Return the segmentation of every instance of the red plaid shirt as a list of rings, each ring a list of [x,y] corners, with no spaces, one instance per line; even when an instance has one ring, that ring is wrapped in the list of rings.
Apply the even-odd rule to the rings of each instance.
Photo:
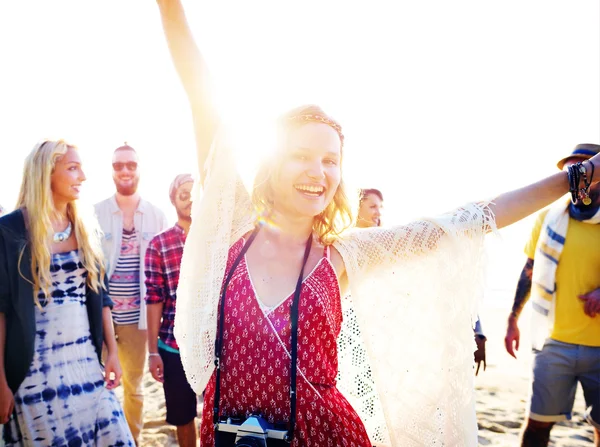
[[[160,340],[173,349],[179,349],[173,333],[176,304],[176,291],[178,284],[181,260],[186,236],[182,228],[177,223],[176,225],[156,235],[150,242],[145,255],[145,282],[147,290],[145,300],[147,304],[163,303],[162,320],[159,333]]]

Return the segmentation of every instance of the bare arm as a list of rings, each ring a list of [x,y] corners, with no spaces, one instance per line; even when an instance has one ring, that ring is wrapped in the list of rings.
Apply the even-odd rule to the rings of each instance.
[[[532,278],[534,259],[528,258],[523,268],[517,285],[513,306],[509,319],[513,318],[517,321],[523,308],[529,299],[532,285]]]
[[[114,389],[119,385],[122,372],[118,356],[116,339],[115,337],[111,310],[109,306],[104,306],[102,315],[103,323],[103,330],[104,342],[107,348],[107,355],[104,367],[104,371],[106,386],[107,389]]]
[[[200,175],[203,175],[203,167],[218,125],[218,118],[211,99],[210,77],[208,68],[196,44],[186,19],[185,12],[180,0],[157,0],[160,11],[164,32],[173,62],[176,70],[186,92],[192,111],[197,148],[197,157]]]
[[[508,319],[507,329],[505,339],[505,347],[508,353],[515,358],[520,344],[520,331],[517,322],[520,314],[530,295],[532,284],[532,278],[534,259],[528,258],[524,266],[520,276],[511,313]]]
[[[102,315],[103,333],[104,342],[107,348],[107,353],[110,357],[110,355],[117,355],[117,348],[114,330],[111,310],[108,306],[104,306]]]
[[[502,194],[495,199],[493,204],[490,206],[496,217],[496,224],[498,228],[504,227],[516,222],[545,207],[561,197],[569,191],[569,185],[568,176],[566,171],[562,171],[537,182],[516,190]],[[591,172],[591,168],[590,163],[594,163],[595,168],[600,168],[600,157],[597,155],[591,159],[583,162],[588,173]],[[600,179],[600,171],[597,171],[598,175],[594,175],[594,184]]]
[[[147,307],[147,315],[148,367],[154,379],[163,383],[163,378],[164,366],[158,348],[159,331],[163,314],[164,304],[164,300],[167,295],[163,261],[163,248],[160,243],[160,238],[155,237],[150,243],[147,249],[145,257],[145,275],[146,293],[145,300]]]

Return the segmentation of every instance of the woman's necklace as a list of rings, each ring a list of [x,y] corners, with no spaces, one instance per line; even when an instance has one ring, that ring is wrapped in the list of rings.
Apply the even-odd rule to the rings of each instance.
[[[53,237],[53,241],[54,243],[58,243],[62,242],[66,240],[70,237],[72,230],[72,225],[70,221],[69,222],[67,228],[63,231],[54,233]]]

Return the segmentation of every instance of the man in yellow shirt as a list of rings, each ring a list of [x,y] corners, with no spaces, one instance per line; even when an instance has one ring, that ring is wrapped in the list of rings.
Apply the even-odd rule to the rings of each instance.
[[[563,203],[541,212],[538,216],[525,249],[528,258],[519,279],[512,310],[509,317],[505,343],[508,353],[516,358],[520,337],[517,321],[524,305],[532,294],[534,356],[532,390],[527,422],[523,431],[522,446],[548,446],[551,428],[556,422],[570,418],[578,381],[582,385],[587,407],[586,418],[594,426],[596,446],[600,446],[600,224],[600,184],[595,184],[589,192],[592,203],[586,206],[579,200],[574,203]],[[589,158],[600,151],[600,145],[582,144],[575,147],[570,155],[558,162],[557,166],[562,169]]]

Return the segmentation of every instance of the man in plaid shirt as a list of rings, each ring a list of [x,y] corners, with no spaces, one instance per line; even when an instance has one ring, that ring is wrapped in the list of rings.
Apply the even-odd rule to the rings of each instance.
[[[176,291],[178,284],[181,260],[185,241],[191,222],[191,192],[194,178],[188,174],[179,174],[170,185],[169,197],[177,212],[178,220],[174,226],[155,236],[149,244],[145,258],[147,321],[149,360],[149,368],[154,379],[163,383],[167,411],[166,422],[176,426],[179,446],[196,446],[196,430],[195,419],[197,415],[196,396],[187,381],[181,361],[177,343],[173,334],[176,305]]]

